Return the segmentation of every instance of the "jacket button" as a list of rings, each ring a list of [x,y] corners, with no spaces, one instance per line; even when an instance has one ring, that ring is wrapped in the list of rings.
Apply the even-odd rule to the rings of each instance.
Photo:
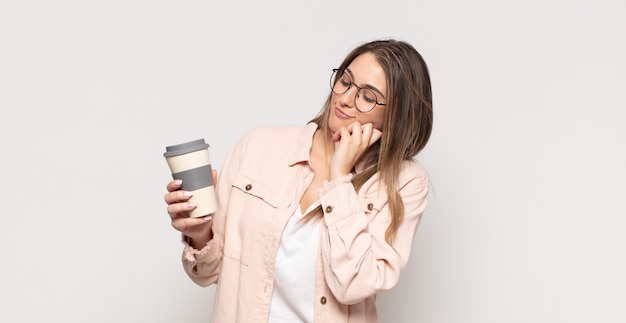
[[[325,305],[327,301],[326,297],[324,296],[323,295],[320,299],[320,303],[323,305]]]
[[[252,185],[251,184],[247,184],[245,187],[246,192],[247,191],[250,191],[252,189]]]
[[[326,213],[331,213],[333,211],[333,207],[331,206],[327,206],[325,210]]]
[[[373,210],[373,203],[369,203],[367,206],[368,210],[371,211]]]

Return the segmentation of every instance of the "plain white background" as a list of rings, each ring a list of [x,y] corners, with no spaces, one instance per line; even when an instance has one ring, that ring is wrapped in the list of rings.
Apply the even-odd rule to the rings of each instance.
[[[364,41],[392,37],[412,42],[428,62],[433,83],[435,118],[433,137],[420,158],[433,178],[433,195],[416,237],[410,263],[397,288],[378,296],[382,322],[475,323],[626,322],[626,214],[623,201],[626,194],[626,36],[626,3],[616,0],[446,1],[244,1],[216,2],[192,0],[32,1],[0,0],[0,145],[2,151],[0,181],[0,295],[0,322],[208,322],[215,287],[199,288],[186,277],[179,262],[182,249],[177,232],[171,229],[162,198],[170,175],[162,154],[165,146],[199,138],[209,141],[214,167],[219,168],[228,149],[249,128],[264,125],[303,124],[315,115],[327,95],[329,74],[352,48]]]

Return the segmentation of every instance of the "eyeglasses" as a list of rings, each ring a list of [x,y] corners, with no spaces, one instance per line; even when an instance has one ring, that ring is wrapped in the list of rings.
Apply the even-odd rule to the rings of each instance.
[[[349,74],[340,69],[333,69],[330,81],[331,91],[337,94],[345,94],[353,85],[358,89],[355,95],[354,101],[356,109],[363,113],[367,113],[373,110],[376,105],[380,105],[385,106],[385,104],[378,102],[376,94],[373,90],[366,88],[362,88],[353,82]]]

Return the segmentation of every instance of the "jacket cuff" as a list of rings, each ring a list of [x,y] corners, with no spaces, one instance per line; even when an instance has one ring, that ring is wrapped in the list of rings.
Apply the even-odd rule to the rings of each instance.
[[[319,189],[319,193],[320,197],[326,194],[337,187],[338,185],[346,183],[351,183],[352,177],[353,179],[353,175],[351,172],[350,174],[342,176],[331,181],[324,181],[321,188]]]
[[[184,257],[187,261],[191,262],[196,263],[207,254],[210,249],[211,249],[208,242],[204,247],[199,250],[192,247],[190,243],[190,239],[186,236],[182,234],[182,242],[184,246]]]
[[[320,201],[324,215],[324,220],[327,227],[335,225],[344,220],[349,218],[363,209],[359,206],[361,202],[351,182],[352,174],[341,177],[329,182],[328,181],[323,183],[320,189]]]

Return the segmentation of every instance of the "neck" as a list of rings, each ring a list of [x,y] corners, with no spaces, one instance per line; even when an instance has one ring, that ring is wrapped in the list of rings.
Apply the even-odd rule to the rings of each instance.
[[[326,168],[330,163],[335,148],[331,138],[326,132],[319,130],[314,133],[313,142],[311,150],[311,161],[314,167],[319,169],[321,167]]]

